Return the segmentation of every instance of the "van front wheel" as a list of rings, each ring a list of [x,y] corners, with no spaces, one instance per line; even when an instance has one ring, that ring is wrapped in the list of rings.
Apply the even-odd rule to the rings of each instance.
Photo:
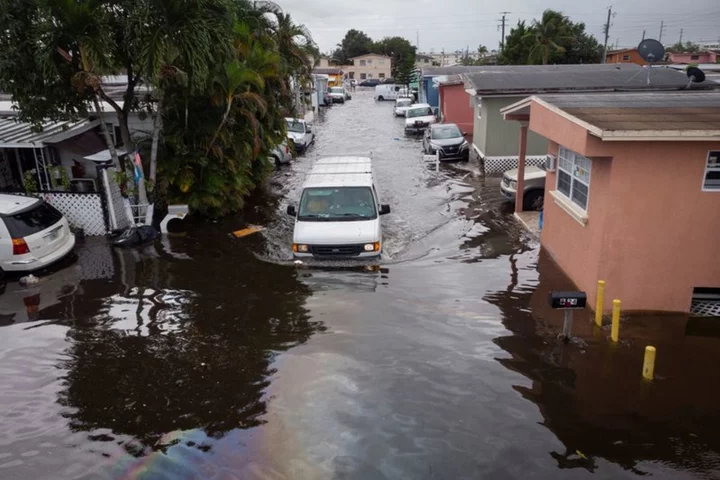
[[[382,96],[378,96],[378,98],[376,98],[380,101],[383,101],[384,99],[384,97]]]

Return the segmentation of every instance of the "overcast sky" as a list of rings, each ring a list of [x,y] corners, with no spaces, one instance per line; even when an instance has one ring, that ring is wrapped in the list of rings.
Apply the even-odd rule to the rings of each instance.
[[[443,48],[446,52],[467,48],[476,49],[479,44],[486,45],[490,50],[498,48],[501,34],[498,28],[502,11],[507,11],[508,32],[520,19],[530,21],[540,17],[545,8],[560,10],[574,21],[585,22],[587,30],[603,43],[602,27],[607,18],[607,7],[611,4],[593,0],[464,0],[275,0],[298,23],[306,24],[322,52],[329,52],[340,42],[346,31],[352,28],[362,30],[374,39],[396,35],[405,37],[415,44],[418,33],[420,50],[440,52]],[[620,46],[637,46],[645,29],[647,38],[658,38],[661,20],[666,21],[662,41],[667,45],[677,42],[683,28],[683,40],[717,42],[720,37],[720,0],[624,0],[613,5],[614,17],[611,24],[609,45],[618,42]]]

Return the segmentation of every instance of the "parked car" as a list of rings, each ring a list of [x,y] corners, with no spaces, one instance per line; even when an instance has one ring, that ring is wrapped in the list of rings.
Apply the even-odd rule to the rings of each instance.
[[[329,95],[333,103],[344,103],[346,99],[345,90],[343,87],[330,87],[328,90]]]
[[[542,210],[544,202],[544,195],[546,171],[536,166],[526,166],[525,169],[523,195],[523,210]],[[504,172],[500,188],[502,195],[509,200],[515,202],[517,187],[518,169],[514,169]]]
[[[432,107],[428,104],[415,104],[408,108],[406,113],[405,128],[405,133],[421,132],[432,124],[436,123],[436,118]]]
[[[293,143],[295,150],[298,154],[304,152],[314,140],[314,135],[310,125],[304,120],[293,118],[286,118],[287,126],[287,138]]]
[[[63,258],[71,252],[75,244],[75,237],[70,230],[68,221],[58,210],[38,198],[18,195],[0,194],[0,271],[33,271],[46,267]]]
[[[371,161],[369,157],[353,156],[333,156],[318,160],[307,177],[297,206],[291,204],[287,208],[287,213],[295,219],[292,250],[295,258],[342,259],[362,259],[378,257],[382,254],[383,243],[380,216],[390,213],[390,207],[380,203],[373,180]]]
[[[283,141],[280,145],[276,146],[270,153],[270,158],[274,161],[276,166],[289,163],[292,159],[292,153],[288,145],[287,141]]]
[[[423,137],[423,152],[427,154],[434,154],[438,153],[441,161],[446,160],[469,160],[469,144],[465,138],[466,133],[461,132],[456,124],[434,124],[427,129]]]
[[[358,84],[358,86],[363,87],[374,87],[380,84],[380,80],[376,79],[366,79],[368,80],[364,80]]]
[[[394,115],[399,116],[405,117],[407,111],[414,101],[410,98],[399,98],[395,100]]]

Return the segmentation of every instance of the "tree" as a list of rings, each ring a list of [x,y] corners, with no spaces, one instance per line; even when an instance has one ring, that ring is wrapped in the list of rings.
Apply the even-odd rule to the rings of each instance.
[[[533,46],[529,54],[528,61],[532,63],[540,58],[543,65],[547,65],[552,53],[562,54],[566,52],[566,48],[563,46],[571,37],[570,27],[568,19],[559,12],[548,9],[544,11],[540,21],[534,20],[532,30],[526,34],[533,39]]]
[[[341,43],[337,45],[338,48],[332,53],[332,60],[342,65],[345,65],[349,63],[351,58],[370,53],[373,49],[373,42],[371,38],[362,31],[351,29],[346,34]]]
[[[396,36],[394,37],[386,37],[379,41],[374,43],[372,49],[372,53],[375,53],[388,56],[391,58],[392,67],[391,74],[394,79],[399,83],[407,85],[410,81],[415,69],[416,49],[408,40],[401,37]]]
[[[307,54],[317,50],[306,28],[297,25],[272,2],[235,0],[0,0],[0,89],[13,95],[19,106],[19,117],[40,126],[45,120],[100,116],[100,100],[110,105],[117,116],[126,151],[142,148],[144,158],[150,158],[151,179],[156,180],[155,198],[190,204],[192,210],[212,217],[238,211],[251,191],[265,179],[273,166],[267,160],[268,152],[286,138],[285,116],[293,114],[294,106],[290,85],[310,78],[311,68]],[[129,138],[128,113],[143,110],[155,116],[152,135],[147,138]],[[128,81],[120,103],[104,91],[102,75],[124,75]],[[151,86],[150,95],[137,96],[134,88],[141,83]],[[113,150],[107,130],[108,149]],[[142,182],[138,189],[143,202]]]
[[[686,41],[685,43],[678,42],[666,48],[666,51],[672,53],[698,53],[701,49],[699,45],[694,43],[690,41]]]
[[[498,64],[503,65],[522,65],[527,64],[533,45],[533,39],[530,34],[532,29],[526,25],[525,21],[518,21],[516,27],[511,29],[510,33],[506,38],[505,45],[498,56]]]
[[[504,48],[498,56],[498,63],[504,65],[549,64],[599,63],[602,57],[602,47],[594,37],[586,32],[584,23],[575,23],[557,11],[546,10],[540,21],[535,20],[529,28],[524,21],[519,21],[515,28],[512,28],[506,40]]]

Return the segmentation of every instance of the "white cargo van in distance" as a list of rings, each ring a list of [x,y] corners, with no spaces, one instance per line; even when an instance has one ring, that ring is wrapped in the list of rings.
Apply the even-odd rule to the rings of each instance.
[[[387,100],[395,100],[398,98],[408,97],[408,98],[412,96],[406,87],[394,84],[380,84],[375,87],[375,99],[380,101]]]
[[[318,160],[306,178],[298,206],[292,205],[288,206],[287,213],[295,218],[292,250],[295,258],[339,259],[362,259],[378,257],[382,254],[383,243],[380,216],[391,212],[389,206],[380,204],[373,180],[371,158],[353,155],[326,157]]]

